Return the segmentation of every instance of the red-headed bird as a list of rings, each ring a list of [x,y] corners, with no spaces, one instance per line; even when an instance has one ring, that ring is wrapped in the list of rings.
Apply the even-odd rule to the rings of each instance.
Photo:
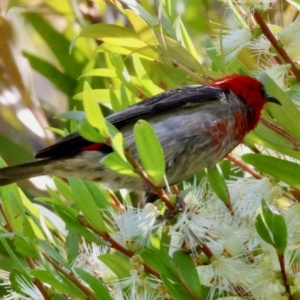
[[[210,86],[203,86],[197,85],[181,87],[173,90],[164,92],[109,116],[107,118],[123,135],[135,157],[137,157],[133,134],[133,126],[139,119],[143,119],[150,123],[158,136],[164,152],[166,164],[166,175],[170,186],[189,178],[205,168],[213,167],[238,145],[242,142],[246,134],[257,126],[266,103],[271,102],[280,104],[278,100],[267,95],[261,82],[254,78],[243,75],[231,75],[214,81]],[[102,182],[105,186],[115,190],[125,188],[135,191],[144,190],[144,185],[141,178],[122,175],[103,166],[99,162],[104,156],[113,151],[111,147],[102,143],[94,143],[85,139],[75,132],[64,138],[53,145],[39,151],[35,155],[36,161],[0,169],[0,186],[32,177],[43,175],[53,175],[67,178],[71,177]]]

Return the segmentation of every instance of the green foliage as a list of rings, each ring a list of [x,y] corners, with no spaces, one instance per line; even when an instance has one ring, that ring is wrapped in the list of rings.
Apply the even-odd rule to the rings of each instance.
[[[0,75],[0,155],[12,164],[32,160],[31,153],[54,142],[56,134],[62,136],[76,131],[87,140],[109,146],[113,150],[98,163],[123,175],[139,178],[147,191],[154,191],[160,199],[153,204],[142,205],[137,199],[144,197],[124,190],[112,192],[97,183],[71,178],[67,181],[54,177],[54,185],[43,187],[27,182],[22,182],[22,191],[15,183],[0,188],[0,231],[1,277],[6,287],[0,296],[33,299],[222,299],[226,297],[249,299],[280,299],[284,297],[296,300],[299,293],[299,209],[300,140],[299,85],[300,77],[281,54],[274,57],[272,51],[279,51],[274,45],[256,56],[246,46],[257,41],[256,30],[262,35],[267,36],[263,29],[253,25],[253,16],[257,3],[250,3],[251,8],[229,1],[225,2],[165,0],[159,2],[144,0],[124,4],[117,1],[66,1],[48,1],[40,2],[9,0],[5,9],[10,18],[0,16],[0,60],[3,71]],[[132,126],[138,159],[136,159],[123,136],[105,117],[152,96],[176,87],[194,84],[209,84],[213,80],[233,73],[257,75],[269,94],[279,99],[281,106],[268,103],[259,126],[247,135],[244,142],[248,147],[246,155],[241,147],[237,153],[244,160],[222,160],[219,165],[197,174],[193,184],[164,191],[166,164],[163,151],[154,128],[144,120],[139,120]],[[231,10],[241,28],[249,30],[251,37],[247,45],[236,31],[231,36],[225,26],[215,24],[226,20],[220,13],[225,7]],[[279,40],[277,46],[285,50],[292,61],[298,62],[299,57],[293,55],[293,45],[285,45],[290,40],[295,41],[298,54],[298,37],[284,35],[292,23],[285,28],[267,24]],[[281,77],[273,73],[270,65],[287,69]],[[272,20],[276,8],[270,7],[264,20]],[[14,25],[22,39],[22,44],[15,39]],[[228,49],[239,38],[238,45]],[[6,165],[1,159],[1,168]],[[43,130],[48,127],[52,133]],[[237,50],[237,55],[229,56]]]

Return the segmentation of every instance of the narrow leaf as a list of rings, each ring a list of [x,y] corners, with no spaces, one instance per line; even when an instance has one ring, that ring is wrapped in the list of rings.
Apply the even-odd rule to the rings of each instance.
[[[173,258],[176,265],[181,276],[180,275],[181,280],[184,280],[185,286],[188,286],[190,291],[192,291],[193,295],[194,298],[201,299],[203,298],[202,288],[198,273],[196,269],[195,265],[190,255],[181,251],[175,251],[173,255]]]
[[[246,162],[254,166],[258,170],[265,173],[269,174],[278,180],[280,180],[288,184],[297,188],[300,188],[299,176],[300,172],[300,165],[296,163],[269,156],[258,154],[254,154],[250,153],[242,156],[242,159]]]
[[[134,127],[134,135],[136,146],[138,151],[139,157],[146,172],[150,177],[156,184],[162,184],[165,172],[165,160],[163,150],[160,144],[159,140],[150,124],[143,120],[139,120]]]
[[[230,198],[229,191],[228,191],[225,179],[219,171],[218,166],[214,166],[214,167],[207,170],[207,172],[208,178],[212,188],[219,198],[225,203],[230,203]]]
[[[108,130],[106,126],[106,122],[101,110],[98,104],[94,95],[93,91],[90,86],[87,82],[84,83],[83,100],[84,108],[88,122],[94,127],[98,129],[100,133],[103,137],[109,137]]]
[[[274,246],[276,250],[279,255],[283,255],[286,249],[287,245],[287,240],[288,236],[287,225],[283,216],[278,214],[274,214],[273,216],[272,229],[271,229],[273,236]]]
[[[267,243],[271,245],[273,245],[273,243],[271,235],[262,218],[261,215],[259,215],[256,217],[255,226],[257,231],[260,237]]]
[[[71,189],[72,189],[73,194],[73,198],[88,221],[97,229],[102,232],[106,232],[106,228],[101,214],[95,202],[95,201],[89,191],[81,180],[74,178],[70,178],[69,180]]]

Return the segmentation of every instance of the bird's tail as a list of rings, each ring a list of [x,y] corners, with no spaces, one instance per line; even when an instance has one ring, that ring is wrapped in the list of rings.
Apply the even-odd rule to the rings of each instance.
[[[27,179],[33,177],[44,175],[43,172],[43,167],[49,163],[50,161],[49,159],[45,159],[43,160],[39,160],[32,162],[30,162],[8,167],[0,168],[0,186],[2,186],[19,181],[20,180]]]

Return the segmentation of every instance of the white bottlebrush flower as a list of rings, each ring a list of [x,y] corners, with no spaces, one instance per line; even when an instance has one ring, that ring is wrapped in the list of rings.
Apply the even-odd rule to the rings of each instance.
[[[147,299],[160,299],[159,294],[157,291],[158,287],[162,284],[161,280],[151,275],[148,275],[142,271],[138,271],[137,269],[131,269],[129,277],[120,279],[119,281],[115,280],[114,284],[116,288],[124,289],[128,289],[129,293],[126,295],[125,299],[143,299],[141,295],[147,295]],[[154,296],[155,294],[155,298],[150,297],[151,295]]]
[[[252,12],[252,11],[256,9],[263,10],[271,9],[276,2],[275,0],[236,0],[235,2],[242,8],[244,12],[248,14]]]
[[[235,295],[247,294],[249,289],[254,283],[252,279],[256,271],[254,267],[250,264],[242,257],[237,256],[235,257],[215,256],[213,261],[210,265],[197,267],[197,268],[201,283],[210,287],[210,292],[209,299],[214,299],[215,293],[218,292],[223,292]]]
[[[143,209],[131,207],[127,207],[124,213],[122,213],[110,210],[109,213],[111,214],[116,230],[116,232],[112,234],[112,237],[125,248],[136,249],[141,246],[150,244],[149,243],[150,236],[152,232],[158,225],[155,225],[156,218],[159,214],[157,208],[152,204],[148,202]]]
[[[229,194],[230,194],[234,212],[236,217],[244,219],[244,221],[247,216],[247,221],[250,220],[255,221],[254,218],[260,208],[262,199],[265,199],[268,203],[280,197],[282,193],[280,187],[271,182],[269,178],[264,177],[259,180],[252,178],[241,178],[236,181],[230,182],[228,184]]]
[[[265,70],[264,71],[267,75],[271,77],[280,88],[285,88],[285,78],[288,73],[290,70],[290,65],[288,64],[283,64],[279,65],[273,65],[272,67]]]
[[[78,268],[82,269],[91,274],[92,274],[98,278],[101,278],[104,282],[108,282],[111,278],[115,278],[116,276],[98,257],[102,254],[108,253],[110,247],[104,246],[100,246],[94,243],[88,244],[84,242],[81,246],[80,252],[75,260],[72,265],[73,268]]]
[[[254,54],[260,57],[262,55],[274,56],[277,54],[270,51],[272,46],[271,42],[263,35],[260,35],[259,37],[251,41],[247,46],[247,48],[251,50]]]
[[[226,61],[230,61],[234,59],[243,48],[248,45],[251,40],[253,36],[250,29],[248,28],[238,28],[236,29],[223,29],[219,31],[220,33],[216,38],[214,41],[215,47],[218,51],[225,54],[225,59]]]
[[[283,46],[286,51],[291,58],[292,60],[296,60],[300,59],[300,54],[299,50],[300,46],[300,18],[298,17],[295,21],[290,24],[290,25],[283,28],[279,35],[279,39]]]
[[[42,294],[38,288],[32,283],[27,281],[25,278],[21,277],[16,277],[16,282],[20,289],[23,294],[18,293],[12,290],[10,281],[9,280],[9,275],[8,275],[6,280],[1,285],[5,286],[6,291],[7,290],[8,294],[4,296],[3,300],[43,300],[44,298]],[[2,274],[3,276],[3,271]]]

